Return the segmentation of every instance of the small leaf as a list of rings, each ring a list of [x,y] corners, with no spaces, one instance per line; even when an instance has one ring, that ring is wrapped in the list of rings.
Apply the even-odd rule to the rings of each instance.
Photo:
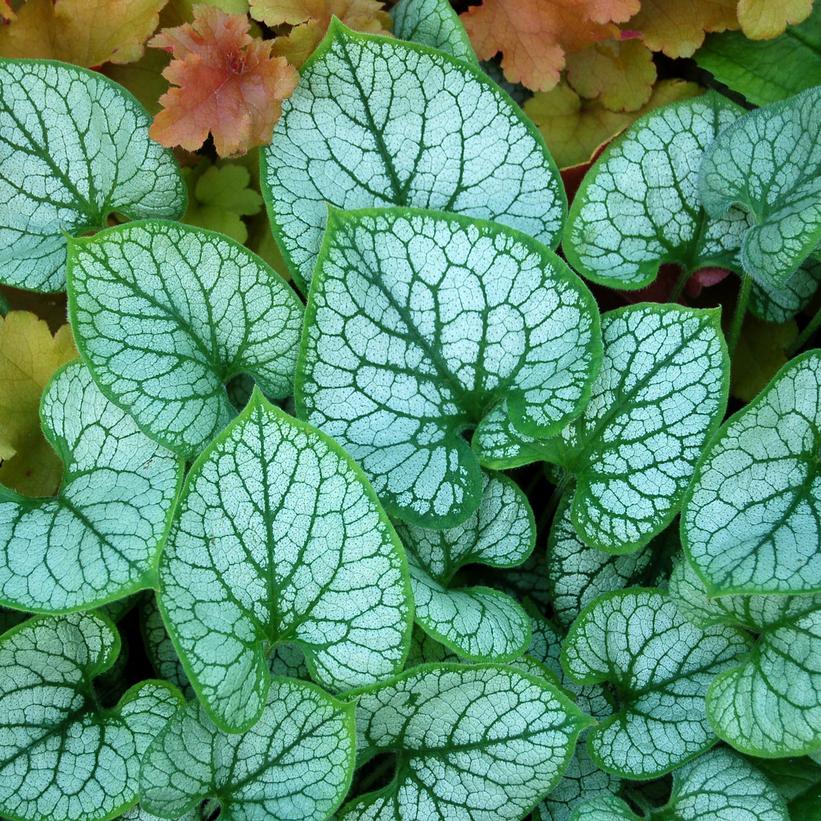
[[[41,394],[52,375],[59,367],[75,357],[76,352],[70,328],[64,324],[53,337],[46,323],[28,311],[11,311],[0,319],[0,461],[0,482],[8,488],[29,496],[50,495],[57,490],[62,472],[59,460],[43,436],[40,427],[39,409]]]
[[[148,138],[149,117],[132,96],[101,74],[71,66],[42,61],[0,61],[0,148],[3,158],[0,192],[0,282],[29,290],[54,291],[65,290],[66,233],[77,235],[105,226],[110,213],[118,213],[133,219],[180,216],[185,206],[185,189],[173,157]]]
[[[577,736],[589,722],[559,689],[542,680],[505,667],[444,664],[420,666],[387,682],[348,694],[357,699],[356,712],[360,766],[382,751],[396,752],[396,775],[386,788],[356,798],[340,810],[340,821],[368,818],[372,821],[444,817],[458,809],[461,818],[520,819],[553,787],[569,761]]]
[[[63,616],[33,618],[5,633],[0,640],[0,747],[4,752],[0,767],[0,812],[21,821],[95,821],[115,816],[137,802],[139,761],[149,744],[182,702],[178,691],[162,681],[145,681],[130,688],[113,708],[101,708],[93,680],[112,666],[120,651],[120,638],[111,621],[95,613],[77,613]]]
[[[767,323],[750,314],[745,317],[741,333],[733,357],[731,391],[733,395],[745,402],[750,402],[767,384],[774,375],[788,361],[785,352],[798,335],[798,325],[793,321],[782,324]]]
[[[164,109],[156,115],[150,135],[164,146],[181,146],[190,151],[198,150],[211,132],[217,153],[223,157],[244,153],[252,147],[264,144],[270,139],[273,126],[279,116],[281,103],[294,89],[298,80],[298,73],[283,57],[271,57],[272,42],[249,36],[250,23],[246,15],[229,15],[214,7],[198,4],[194,9],[194,23],[164,29],[148,42],[150,46],[172,52],[173,59],[162,75],[174,86],[159,100]]]
[[[41,411],[44,434],[65,465],[60,493],[54,498],[28,499],[0,486],[0,601],[8,605],[34,611],[49,612],[95,607],[154,584],[156,564],[172,506],[182,479],[182,463],[171,453],[147,438],[127,415],[109,402],[95,386],[87,369],[77,361],[57,373],[43,397]]]
[[[734,665],[748,650],[748,642],[733,627],[713,626],[701,629],[687,621],[672,599],[659,590],[633,589],[601,596],[585,609],[571,627],[562,647],[562,664],[573,679],[584,684],[608,682],[613,689],[614,705],[612,714],[589,731],[588,745],[592,758],[602,769],[625,778],[646,779],[659,777],[711,747],[717,740],[706,718],[705,695],[714,676]]]
[[[682,543],[689,559],[705,582],[710,594],[821,592],[821,476],[818,469],[818,429],[821,424],[821,351],[814,350],[797,357],[783,367],[759,396],[727,421],[704,452],[683,506],[681,525]]]
[[[400,39],[416,42],[446,52],[456,58],[467,62],[478,63],[468,36],[449,0],[400,0],[391,11],[394,35]]]
[[[442,213],[403,209],[332,213],[308,305],[296,391],[299,413],[335,438],[362,465],[389,512],[419,526],[442,528],[461,524],[478,506],[481,492],[479,465],[461,431],[479,424],[493,406],[503,406],[514,425],[533,433],[557,431],[586,401],[599,353],[597,312],[590,294],[557,256],[529,238],[498,225]]]
[[[174,524],[160,563],[160,608],[187,675],[217,725],[235,732],[251,726],[262,711],[270,681],[268,654],[276,644],[295,642],[304,652],[311,675],[325,686],[341,689],[375,681],[397,672],[405,661],[412,620],[408,575],[402,547],[365,478],[341,448],[325,436],[267,403],[257,391],[239,417],[201,454],[189,473],[176,510]]]
[[[262,190],[274,232],[297,282],[309,283],[325,227],[328,204],[347,210],[391,204],[435,208],[501,222],[526,232],[544,244],[556,243],[564,216],[565,202],[559,174],[537,131],[515,104],[476,67],[421,45],[354,33],[336,21],[304,70],[298,89],[285,105],[272,142],[262,156]],[[392,77],[401,77],[395,89]]]
[[[101,389],[134,417],[153,438],[186,457],[193,458],[235,414],[224,385],[238,374],[250,374],[269,397],[285,398],[291,391],[303,310],[297,297],[278,275],[247,249],[220,235],[167,222],[146,222],[109,229],[91,239],[72,242],[69,263],[70,313],[79,348]]]
[[[217,801],[224,821],[266,821],[270,819],[299,819],[303,821],[325,821],[341,803],[350,784],[354,763],[356,740],[353,705],[339,702],[314,685],[285,679],[272,680],[263,711],[252,728],[241,734],[223,732],[212,723],[203,707],[195,701],[174,716],[146,751],[140,774],[141,800],[147,810],[172,819],[196,808],[206,797]]]
[[[518,657],[526,650],[530,640],[529,619],[518,603],[507,594],[485,587],[448,587],[461,566],[479,563],[498,568],[512,567],[522,563],[532,553],[536,536],[533,515],[526,497],[510,479],[482,474],[482,498],[478,509],[462,524],[453,528],[435,531],[397,523],[397,530],[408,552],[416,622],[424,631],[453,651],[466,658],[505,661]]]
[[[733,205],[740,206],[751,215],[753,224],[743,233],[740,254],[742,268],[760,282],[782,287],[821,241],[821,102],[821,88],[814,88],[764,108],[749,112],[725,129],[706,150],[701,169],[699,191],[705,208],[715,219],[723,217]]]
[[[772,3],[767,0],[739,0],[737,10],[739,23],[744,36],[754,40],[771,39],[783,33],[788,25],[793,25],[804,21],[812,11],[813,0],[782,0],[778,3]]]

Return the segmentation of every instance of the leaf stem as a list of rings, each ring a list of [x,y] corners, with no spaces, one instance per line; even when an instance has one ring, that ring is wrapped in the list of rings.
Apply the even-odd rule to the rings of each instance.
[[[538,525],[540,529],[548,525],[553,517],[560,501],[572,477],[571,472],[567,471],[560,478],[539,517]]]
[[[744,273],[742,277],[741,285],[738,293],[736,305],[727,339],[728,350],[731,357],[734,352],[738,342],[749,299],[752,281],[748,274]]]
[[[821,325],[821,308],[819,308],[813,317],[786,351],[788,357],[794,356],[812,337]]]
[[[688,267],[682,266],[681,271],[666,301],[673,303],[678,302],[691,275]]]

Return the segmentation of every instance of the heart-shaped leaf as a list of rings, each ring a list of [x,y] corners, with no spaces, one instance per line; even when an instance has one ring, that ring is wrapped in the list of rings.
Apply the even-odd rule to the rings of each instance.
[[[723,673],[712,684],[707,696],[708,716],[718,735],[738,749],[750,755],[768,757],[798,756],[821,750],[821,595],[789,596],[726,596],[710,599],[700,578],[687,562],[679,562],[670,577],[670,594],[677,600],[680,610],[692,621],[702,627],[711,624],[729,624],[747,629],[756,638],[752,653],[740,665]]]
[[[536,533],[533,515],[526,497],[510,479],[483,474],[481,502],[478,509],[461,525],[444,530],[431,530],[397,523],[397,530],[407,550],[415,608],[415,621],[425,632],[461,656],[471,659],[510,660],[522,654],[530,642],[529,618],[519,604],[505,593],[486,587],[449,587],[454,576],[463,565],[479,563],[498,568],[512,567],[522,563],[534,549]]]
[[[607,313],[601,318],[604,352],[601,369],[593,385],[592,396],[583,413],[550,442],[541,444],[548,460],[563,467],[575,481],[571,518],[576,532],[584,543],[615,554],[635,551],[663,530],[677,513],[703,447],[720,422],[727,405],[729,363],[718,310],[695,310],[672,305],[640,304]]]
[[[109,215],[116,212],[132,219],[181,216],[186,204],[185,188],[172,154],[148,138],[150,117],[130,93],[100,73],[52,61],[2,60],[0,64],[0,237],[0,281],[17,287],[41,291],[65,290],[66,234],[79,235],[105,226]]]
[[[729,418],[703,454],[684,504],[681,522],[682,543],[690,561],[704,580],[710,594],[821,592],[821,476],[818,465],[821,418],[821,350],[811,350],[787,363],[755,400]]]
[[[300,85],[285,103],[271,142],[262,155],[262,189],[275,235],[296,282],[309,283],[326,222],[328,204],[348,210],[391,205],[431,208],[497,221],[526,232],[547,245],[556,245],[565,213],[565,198],[558,171],[537,129],[503,91],[476,66],[422,45],[355,33],[336,20],[302,71]]]
[[[760,281],[778,286],[783,285],[821,241],[821,87],[814,87],[786,100],[749,112],[725,129],[707,149],[702,163],[699,190],[705,209],[715,218],[722,218],[735,204],[752,214],[754,224],[744,232],[741,243],[740,260],[744,270]]]
[[[310,672],[321,684],[338,689],[375,682],[400,670],[408,650],[412,618],[408,572],[401,544],[361,471],[334,441],[271,405],[256,391],[245,409],[200,456],[190,470],[175,513],[174,524],[160,562],[160,608],[188,678],[218,727],[235,732],[250,727],[263,710],[271,679],[268,656],[277,643],[295,643],[304,651]]]
[[[326,821],[342,801],[350,785],[354,765],[356,742],[353,705],[338,701],[313,684],[279,678],[272,681],[262,713],[252,728],[243,733],[226,733],[215,727],[200,704],[192,701],[169,721],[145,753],[140,775],[141,800],[145,809],[167,818],[175,818],[196,808],[206,797],[218,802],[223,821],[266,821],[270,819],[304,821]]]
[[[122,226],[71,244],[69,256],[69,294],[72,325],[81,352],[102,390],[130,413],[151,436],[175,451],[192,459],[235,414],[224,384],[239,374],[251,374],[270,398],[285,398],[291,391],[303,310],[295,294],[271,268],[253,253],[226,237],[200,229],[159,221]]]
[[[136,804],[140,756],[183,701],[177,691],[165,682],[145,681],[130,688],[114,707],[102,707],[105,695],[95,690],[94,679],[110,668],[119,654],[120,640],[116,628],[107,618],[95,613],[76,613],[62,616],[31,618],[0,637],[0,813],[21,821],[94,821],[112,817]]]
[[[735,629],[720,625],[699,628],[686,619],[673,600],[659,590],[633,589],[604,595],[583,610],[570,629],[562,647],[562,665],[578,684],[609,683],[614,704],[612,714],[588,732],[588,745],[591,756],[602,769],[625,778],[642,779],[658,778],[712,746],[717,740],[706,718],[705,695],[713,677],[736,664],[750,648],[746,639]]]
[[[403,40],[411,41],[443,51],[465,62],[478,63],[469,38],[458,16],[448,0],[400,0],[391,11],[394,35]]]
[[[673,773],[673,786],[669,800],[665,806],[651,811],[649,816],[635,814],[623,800],[614,796],[597,798],[579,807],[569,821],[640,821],[643,817],[663,821],[716,821],[721,818],[730,821],[789,821],[789,815],[783,800],[771,782],[742,757],[725,749],[717,749],[706,753]]]
[[[443,213],[403,209],[332,213],[310,296],[296,383],[296,402],[301,414],[331,435],[362,465],[387,509],[402,519],[422,527],[452,527],[465,520],[478,507],[482,489],[479,463],[461,432],[477,426],[492,407],[503,404],[515,427],[535,435],[551,435],[577,413],[587,399],[600,351],[598,315],[590,293],[557,256],[529,238],[503,226]]]
[[[519,819],[529,812],[559,779],[571,756],[578,734],[589,722],[559,689],[543,680],[499,665],[421,665],[383,684],[350,693],[357,699],[358,763],[363,764],[382,751],[396,753],[396,775],[387,787],[352,800],[339,814],[340,821],[440,818],[456,813],[464,819]]]
[[[129,416],[107,400],[95,385],[87,368],[76,361],[57,372],[42,398],[41,415],[44,433],[64,464],[63,483],[56,498],[36,499],[21,496],[0,485],[0,603],[41,613],[95,607],[156,583],[156,567],[172,506],[181,483],[183,465],[176,456],[144,435]]]

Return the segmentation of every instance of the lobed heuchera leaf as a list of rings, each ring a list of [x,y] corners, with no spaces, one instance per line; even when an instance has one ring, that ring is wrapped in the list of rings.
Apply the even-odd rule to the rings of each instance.
[[[59,291],[65,288],[66,234],[76,235],[105,226],[109,215],[116,212],[132,219],[155,217],[177,218],[185,209],[186,191],[173,156],[148,138],[149,116],[132,95],[102,75],[78,67],[46,61],[0,60],[0,209],[0,282],[17,287],[41,291]]]
[[[234,732],[250,727],[263,710],[271,678],[268,655],[277,644],[294,643],[304,651],[310,674],[325,686],[339,689],[371,683],[399,671],[407,655],[412,619],[408,572],[402,546],[361,471],[333,440],[272,406],[256,391],[246,408],[197,459],[187,477],[160,565],[159,605],[190,682],[217,725]]]
[[[69,254],[69,308],[77,344],[101,389],[120,406],[126,409],[150,436],[176,452],[192,459],[236,414],[224,384],[240,374],[251,374],[268,397],[281,399],[291,394],[303,309],[296,295],[266,263],[242,246],[222,235],[173,223],[154,221],[112,228],[88,240],[73,240]]]
[[[742,757],[726,749],[717,749],[708,752],[691,762],[674,771],[672,792],[666,805],[650,813],[650,818],[667,821],[789,821],[789,815],[783,800],[771,782]],[[621,798],[612,796],[597,798],[579,807],[569,821],[639,821],[643,816],[636,815]]]
[[[480,425],[485,415],[495,407],[519,429],[534,434],[553,434],[579,411],[587,397],[600,352],[597,310],[589,292],[556,255],[523,235],[499,225],[443,213],[405,209],[377,209],[353,213],[333,212],[310,295],[296,381],[296,401],[300,414],[335,438],[362,466],[389,512],[415,525],[440,528],[459,525],[480,505],[481,477],[478,462],[462,432]]]
[[[326,821],[342,801],[350,785],[355,760],[356,734],[353,705],[338,701],[313,684],[280,678],[272,680],[263,711],[255,725],[244,733],[224,733],[212,723],[202,705],[193,700],[164,726],[145,754],[140,773],[141,805],[160,816],[175,819],[199,806],[206,797],[217,801],[223,821]]]
[[[782,595],[726,596],[711,599],[696,572],[685,562],[680,562],[674,569],[670,579],[670,593],[686,616],[697,625],[726,624],[741,627],[750,632],[755,641],[751,654],[740,665],[721,674],[712,684],[707,696],[708,717],[719,736],[741,751],[754,756],[779,757],[821,752],[821,595],[787,596]]]
[[[348,210],[393,205],[433,208],[497,221],[526,232],[545,244],[556,245],[565,213],[565,198],[558,171],[537,130],[509,98],[476,66],[418,44],[354,33],[335,20],[322,43],[303,69],[299,86],[285,105],[271,144],[263,151],[262,190],[277,241],[296,281],[303,285],[310,281],[326,222],[328,204]]]
[[[705,208],[713,218],[723,218],[731,207],[739,206],[750,214],[753,222],[744,232],[741,239],[740,260],[743,269],[757,280],[778,287],[783,286],[821,241],[821,93],[821,86],[804,91],[793,97],[747,113],[720,133],[715,141],[706,149],[700,173],[699,192]]]
[[[385,683],[349,693],[357,699],[358,761],[360,765],[385,750],[396,753],[396,774],[388,786],[355,799],[341,809],[339,820],[401,821],[452,816],[467,819],[519,819],[529,812],[559,779],[570,758],[578,734],[590,722],[559,689],[543,680],[506,667],[486,665],[428,664],[417,667]]]
[[[468,36],[449,0],[400,0],[391,11],[394,35],[401,39],[419,43],[445,52],[460,60],[473,63],[478,63]]]
[[[52,380],[42,400],[41,413],[44,434],[64,464],[63,483],[57,497],[41,499],[26,498],[0,486],[0,603],[33,611],[51,612],[93,607],[155,584],[157,563],[173,503],[181,484],[183,464],[177,457],[145,436],[129,416],[117,408],[98,391],[87,368],[77,362],[65,366]]]
[[[689,559],[704,580],[710,594],[748,593],[800,593],[821,592],[821,481],[817,457],[821,423],[821,350],[811,350],[787,363],[756,398],[727,421],[703,453],[683,506],[681,525],[682,543]]]
[[[182,703],[179,693],[165,682],[145,681],[130,688],[113,708],[103,708],[93,680],[110,668],[119,654],[120,640],[115,626],[106,618],[96,613],[78,613],[61,616],[32,618],[0,636],[0,812],[20,821],[93,821],[113,817],[137,802],[139,762],[146,748]]]
[[[522,563],[534,549],[536,533],[534,519],[527,498],[513,481],[505,477],[483,474],[481,501],[476,511],[459,526],[443,530],[433,530],[397,523],[397,531],[406,548],[409,564],[417,624],[435,639],[461,656],[469,659],[510,660],[522,654],[530,642],[529,618],[515,599],[497,590],[486,587],[450,587],[451,580],[463,565],[480,563],[497,568],[513,567]]]
[[[588,746],[593,760],[605,771],[630,779],[647,779],[659,777],[711,747],[717,740],[706,718],[705,694],[715,676],[738,663],[749,649],[749,643],[738,630],[725,626],[697,627],[688,621],[671,598],[659,590],[637,588],[604,595],[583,610],[568,632],[562,647],[562,663],[569,676],[579,683],[590,684],[607,682],[612,690],[612,714],[589,731]]]

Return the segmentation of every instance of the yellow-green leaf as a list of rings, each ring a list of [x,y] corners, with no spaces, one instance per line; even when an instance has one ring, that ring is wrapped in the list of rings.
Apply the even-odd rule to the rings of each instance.
[[[748,313],[733,357],[731,391],[734,396],[745,402],[750,402],[788,360],[785,351],[798,335],[798,326],[794,320],[781,324],[777,324],[766,322]]]

